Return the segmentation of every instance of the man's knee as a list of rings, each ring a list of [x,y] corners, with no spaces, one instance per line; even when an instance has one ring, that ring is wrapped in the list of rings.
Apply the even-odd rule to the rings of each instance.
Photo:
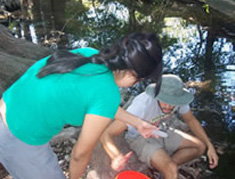
[[[169,178],[173,178],[171,179],[177,178],[178,173],[178,169],[177,165],[174,161],[162,162],[160,165],[159,162],[154,162],[152,161],[151,163],[153,168],[154,168],[158,171],[162,173],[165,176],[163,177]]]
[[[163,174],[166,178],[170,178],[174,179],[177,178],[178,174],[178,169],[177,165],[173,162],[172,162],[170,163],[169,163],[167,167],[164,169]]]
[[[183,143],[181,147],[182,149],[185,148],[189,148],[187,147],[194,149],[195,153],[195,155],[200,156],[204,154],[206,150],[206,145],[199,139],[195,137],[191,136],[190,135],[191,139],[187,140],[188,139],[184,140],[183,139]]]
[[[199,140],[197,147],[198,149],[198,155],[200,156],[204,154],[206,150],[206,146],[203,142]]]
[[[194,147],[196,150],[196,155],[199,156],[203,155],[204,154],[206,150],[206,146],[200,139],[196,138],[194,142]]]
[[[151,166],[160,172],[166,177],[167,175],[167,178],[172,178],[172,179],[176,178],[178,172],[178,168],[177,165],[172,159],[164,150],[160,149],[159,149],[152,155],[151,160]]]

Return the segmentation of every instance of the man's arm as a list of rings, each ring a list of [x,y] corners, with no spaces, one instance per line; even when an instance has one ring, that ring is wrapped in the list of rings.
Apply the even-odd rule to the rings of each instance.
[[[184,120],[188,125],[190,129],[196,137],[198,137],[207,147],[207,155],[209,160],[209,164],[211,169],[216,167],[218,164],[218,157],[216,153],[215,149],[213,145],[210,141],[206,133],[199,122],[194,115],[193,115],[191,110],[187,113],[182,115],[182,117]]]
[[[124,168],[131,153],[129,153],[125,155],[122,154],[116,145],[113,140],[113,137],[119,135],[123,133],[127,128],[126,124],[123,122],[118,120],[114,120],[109,126],[103,133],[101,138],[101,142],[102,144],[104,149],[111,159],[111,166],[114,170],[118,171]]]
[[[111,119],[104,117],[89,114],[85,116],[85,118],[79,138],[77,142],[74,146],[72,151],[69,169],[70,179],[79,179],[82,175],[83,173],[86,169],[88,163],[89,163],[93,150],[101,135],[104,130],[108,125],[111,121]]]

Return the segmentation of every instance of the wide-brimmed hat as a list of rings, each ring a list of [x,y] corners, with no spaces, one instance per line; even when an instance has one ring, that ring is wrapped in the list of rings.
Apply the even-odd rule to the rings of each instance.
[[[146,91],[147,94],[155,98],[156,99],[161,101],[167,104],[174,105],[172,106],[180,105],[184,105],[188,104],[192,102],[194,98],[193,94],[189,92],[185,87],[184,89],[184,84],[182,80],[178,76],[170,74],[166,74],[162,76],[162,83],[161,85],[159,94],[155,97],[155,84],[151,84],[147,86]]]

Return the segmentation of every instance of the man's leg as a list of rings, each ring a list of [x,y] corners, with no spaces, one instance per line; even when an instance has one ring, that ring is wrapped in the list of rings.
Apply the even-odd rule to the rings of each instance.
[[[153,168],[157,170],[164,175],[164,179],[177,179],[178,172],[177,170],[177,166],[164,149],[162,149],[164,146],[164,139],[160,137],[158,139],[154,138],[152,138],[146,139],[141,136],[136,137],[138,138],[133,139],[127,138],[127,140],[132,150],[134,150],[140,160],[145,163],[149,165],[148,166]],[[179,141],[180,142],[182,138],[181,136],[177,135],[174,139],[175,141]],[[173,149],[174,151],[178,146]]]
[[[195,137],[181,131],[177,130],[175,132],[183,137],[182,141],[179,147],[178,148],[171,157],[172,159],[178,166],[193,159],[202,155],[203,155],[206,149],[206,147],[200,140]]]
[[[151,166],[163,174],[164,178],[165,179],[177,179],[178,174],[178,170],[177,165],[167,153],[162,149],[158,149],[158,150],[154,152],[151,158]]]
[[[173,129],[175,130],[169,130],[167,131],[168,135],[168,138],[164,138],[163,141],[163,149],[158,149],[152,154],[151,159],[151,166],[163,174],[165,179],[177,179],[178,177],[178,166],[181,164],[191,160],[203,154],[205,150],[205,145],[198,139],[188,134],[178,130]]]

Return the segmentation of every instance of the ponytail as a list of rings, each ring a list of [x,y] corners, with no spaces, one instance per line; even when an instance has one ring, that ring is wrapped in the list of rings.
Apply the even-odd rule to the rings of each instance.
[[[67,73],[81,66],[90,62],[98,63],[99,64],[104,63],[101,61],[95,60],[90,58],[84,57],[83,56],[78,54],[74,54],[70,52],[63,50],[59,50],[55,52],[51,55],[51,56],[47,61],[46,65],[42,68],[41,69],[37,75],[38,78],[42,78],[48,75],[58,73],[64,74],[62,73]]]
[[[88,63],[103,64],[107,66],[111,71],[127,70],[131,70],[135,71],[139,78],[143,78],[154,77],[156,81],[160,80],[162,72],[162,50],[157,38],[155,34],[149,33],[134,33],[120,39],[118,42],[104,49],[100,50],[99,54],[94,55],[90,57],[83,57],[82,55],[74,54],[70,52],[63,50],[58,51],[53,54],[47,61],[46,65],[41,69],[37,75],[40,79],[48,75],[58,73],[67,73],[83,65]],[[95,73],[92,75],[96,75]]]

